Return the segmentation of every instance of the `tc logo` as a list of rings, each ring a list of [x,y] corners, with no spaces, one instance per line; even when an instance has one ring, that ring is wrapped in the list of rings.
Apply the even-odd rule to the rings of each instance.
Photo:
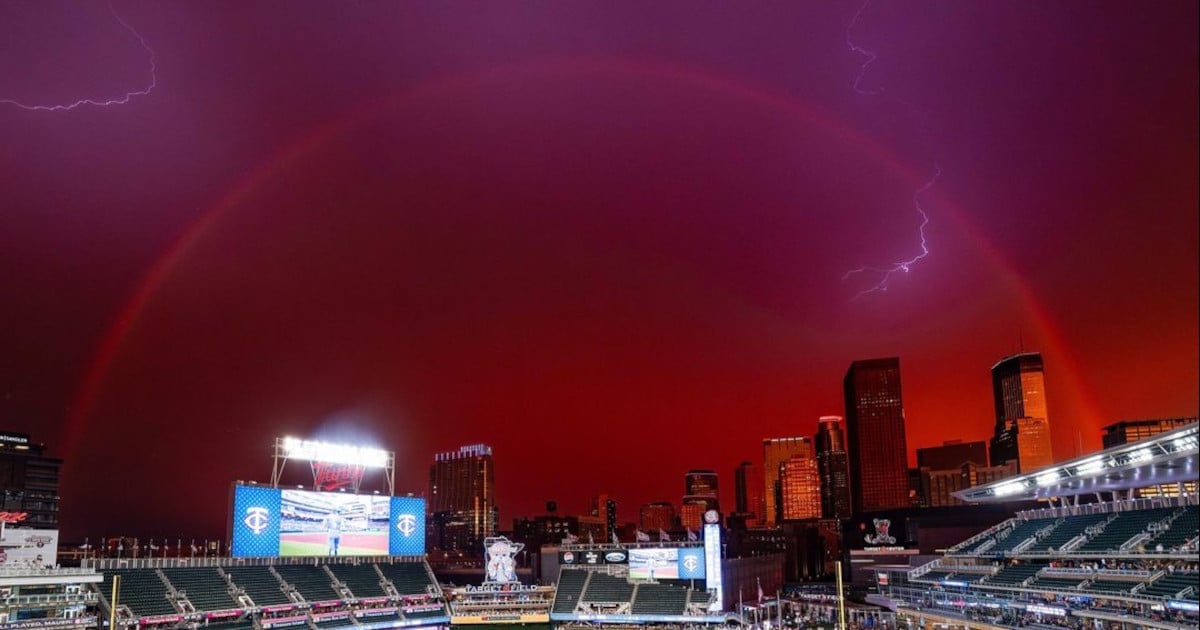
[[[410,537],[417,529],[416,519],[414,515],[410,514],[403,514],[398,517],[396,527],[405,538]]]
[[[247,507],[243,523],[256,535],[260,534],[269,527],[269,512],[267,508],[259,507]]]
[[[696,557],[692,555],[688,555],[683,559],[682,564],[685,569],[690,572],[696,570],[698,566],[698,561]]]

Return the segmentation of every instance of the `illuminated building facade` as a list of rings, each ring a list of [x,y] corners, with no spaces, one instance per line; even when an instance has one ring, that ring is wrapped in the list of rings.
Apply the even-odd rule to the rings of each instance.
[[[821,500],[821,510],[823,518],[849,518],[851,514],[850,483],[845,434],[842,428],[842,418],[838,416],[824,416],[819,419],[815,443],[818,473],[820,478]]]
[[[1118,422],[1103,428],[1104,433],[1102,437],[1103,447],[1108,448],[1134,442],[1198,422],[1200,418],[1194,417],[1132,420]],[[1141,488],[1137,490],[1138,496],[1143,497],[1166,496],[1178,496],[1181,487],[1172,485]],[[1198,485],[1196,481],[1183,483],[1182,490],[1189,494],[1196,494]]]
[[[852,362],[844,380],[844,396],[846,411],[846,426],[852,507],[854,513],[905,507],[909,505],[907,447],[901,387],[899,359],[893,357]]]
[[[793,455],[780,466],[779,496],[778,501],[780,511],[779,520],[788,521],[821,518],[821,496],[819,476],[815,457],[811,453],[807,455]]]
[[[769,438],[763,440],[763,472],[765,524],[769,527],[776,525],[779,517],[778,496],[779,473],[781,464],[794,455],[812,455],[812,444],[810,438],[806,437]]]
[[[963,505],[965,502],[953,496],[953,492],[1017,475],[1016,462],[989,467],[967,461],[957,468],[939,470],[926,467],[919,468],[922,503],[924,507],[939,507],[953,505]]]
[[[1047,408],[1043,361],[1040,353],[1019,353],[1001,360],[992,367],[992,377],[996,417],[995,431],[991,443],[991,461],[994,466],[1016,460],[1019,472],[1024,474],[1054,464]]]
[[[430,469],[429,508],[429,539],[431,547],[445,551],[458,551],[477,552],[484,537],[495,535],[496,527],[495,486],[492,449],[489,445],[477,444],[462,447],[457,451],[436,454]]]

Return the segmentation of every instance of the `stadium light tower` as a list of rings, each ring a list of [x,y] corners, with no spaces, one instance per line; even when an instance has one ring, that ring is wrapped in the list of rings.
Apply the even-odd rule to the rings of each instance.
[[[349,488],[355,493],[359,492],[363,474],[367,468],[384,468],[389,497],[395,495],[394,475],[395,467],[395,452],[353,445],[302,439],[288,436],[275,438],[271,482],[272,487],[278,488],[283,471],[289,461],[294,460],[308,461],[313,474],[315,488],[319,490],[335,490]]]

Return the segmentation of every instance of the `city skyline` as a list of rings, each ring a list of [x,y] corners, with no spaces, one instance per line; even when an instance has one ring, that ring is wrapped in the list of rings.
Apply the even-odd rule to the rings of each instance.
[[[1200,404],[1200,252],[1196,3],[1070,0],[1034,6],[979,2],[714,4],[632,3],[515,4],[472,10],[444,3],[162,3],[122,0],[113,6],[16,3],[0,22],[9,45],[0,97],[0,178],[6,227],[0,231],[0,427],[33,436],[60,459],[63,535],[98,536],[125,527],[223,532],[230,481],[268,479],[271,439],[286,434],[393,449],[397,492],[426,492],[431,454],[485,442],[497,453],[495,502],[505,523],[557,498],[566,514],[585,514],[589,496],[604,492],[618,499],[623,522],[644,502],[681,499],[679,477],[694,468],[718,471],[724,511],[734,504],[732,471],[740,461],[760,461],[763,438],[815,435],[820,415],[846,415],[842,377],[852,361],[900,356],[904,374],[905,461],[948,438],[988,439],[996,424],[989,366],[1012,354],[1035,349],[1044,360],[1048,428],[1057,459],[1099,447],[1103,427],[1124,419],[1194,417]]]

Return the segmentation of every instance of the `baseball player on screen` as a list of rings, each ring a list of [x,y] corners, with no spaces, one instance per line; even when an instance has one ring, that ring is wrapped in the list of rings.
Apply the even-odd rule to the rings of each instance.
[[[341,532],[344,525],[344,519],[341,514],[341,508],[337,508],[323,518],[323,525],[328,537],[328,555],[337,557],[340,543]]]

